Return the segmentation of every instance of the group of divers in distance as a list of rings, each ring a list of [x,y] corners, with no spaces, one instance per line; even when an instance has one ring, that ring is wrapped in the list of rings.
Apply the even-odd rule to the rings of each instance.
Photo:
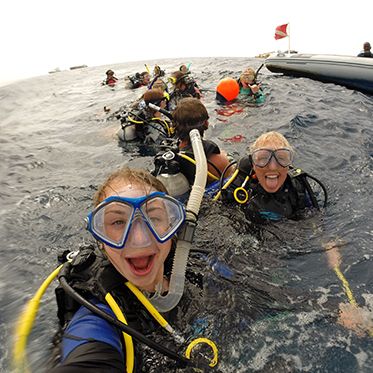
[[[187,295],[184,291],[185,286],[201,287],[201,283],[190,283],[186,275],[189,252],[193,249],[193,239],[203,198],[230,206],[239,206],[248,220],[258,225],[288,219],[298,220],[327,207],[327,191],[322,181],[293,165],[294,149],[281,133],[274,131],[264,133],[251,143],[248,154],[233,160],[214,142],[204,137],[209,124],[209,114],[202,100],[201,90],[187,65],[182,65],[167,78],[165,72],[156,64],[152,74],[149,68],[124,79],[128,89],[147,87],[145,92],[129,107],[114,114],[121,123],[119,137],[126,142],[134,142],[157,147],[152,171],[124,167],[113,171],[98,188],[93,198],[93,209],[86,218],[87,228],[95,240],[95,244],[83,245],[76,251],[68,251],[59,256],[60,265],[50,274],[20,316],[14,340],[14,364],[17,369],[27,368],[26,345],[41,298],[52,281],[57,278],[59,282],[56,292],[58,310],[59,330],[55,337],[56,345],[49,372],[135,372],[154,371],[154,351],[164,355],[175,369],[219,370],[219,346],[212,340],[202,335],[192,339],[172,326],[166,319],[174,319],[180,310],[180,301]],[[265,93],[257,79],[258,71],[248,67],[238,78],[224,78],[216,86],[216,99],[226,103],[243,96],[260,106],[265,100]],[[108,69],[103,85],[113,86],[123,83]],[[337,248],[330,244],[328,248],[329,253]]]

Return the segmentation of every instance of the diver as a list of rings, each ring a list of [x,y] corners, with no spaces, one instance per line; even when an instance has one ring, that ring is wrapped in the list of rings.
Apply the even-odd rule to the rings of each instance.
[[[123,141],[137,141],[144,144],[151,145],[160,145],[164,139],[172,137],[174,132],[173,126],[169,119],[162,116],[161,112],[149,107],[149,104],[153,104],[160,107],[162,109],[166,108],[169,97],[167,93],[157,89],[151,89],[146,91],[142,97],[133,104],[129,111],[119,117],[122,127],[118,133],[119,138]]]
[[[165,95],[168,98],[165,109],[168,111],[170,110],[169,107],[169,99],[170,99],[168,87],[167,83],[162,79],[165,75],[165,71],[161,69],[158,65],[155,65],[153,72],[153,77],[152,81],[148,84],[148,89],[160,89]]]
[[[188,64],[188,66],[184,64],[183,64],[179,67],[179,71],[180,71],[184,74],[188,74],[190,72],[189,68],[190,64]]]
[[[195,80],[190,76],[190,72],[184,73],[180,71],[174,71],[169,78],[169,82],[173,85],[173,90],[170,94],[170,101],[169,105],[171,111],[175,110],[179,101],[184,98],[189,97],[193,97],[199,99],[201,98],[201,93]]]
[[[164,90],[168,91],[168,89],[167,85],[162,79],[165,75],[165,70],[162,70],[160,66],[156,64],[154,67],[153,72],[153,77],[149,84],[148,85],[148,89],[157,88],[161,88]],[[155,82],[158,82],[158,87],[156,87],[154,86]],[[160,82],[164,83],[161,86]]]
[[[201,292],[199,280],[194,277],[184,290],[184,278],[183,274],[181,295],[173,288],[180,289],[180,277],[174,280],[171,273],[172,260],[177,260],[178,250],[185,251],[190,243],[191,233],[195,226],[198,205],[188,212],[181,203],[167,195],[167,191],[161,182],[144,170],[121,168],[110,175],[98,189],[94,198],[94,209],[87,217],[87,228],[97,241],[97,247],[89,245],[77,252],[62,255],[61,262],[68,260],[59,271],[60,286],[56,290],[60,331],[56,336],[55,365],[49,372],[57,373],[68,372],[136,372],[153,371],[154,367],[161,371],[197,364],[214,366],[217,362],[217,349],[213,342],[204,338],[195,340],[189,344],[184,357],[174,351],[174,346],[183,344],[186,340],[181,333],[172,328],[157,310],[163,308],[170,318],[185,311],[185,307]],[[213,354],[213,360],[193,362],[192,350],[202,342]],[[166,330],[167,339],[174,338],[169,348],[161,344],[159,336],[162,328]],[[155,351],[172,358],[174,363],[167,359],[160,360]],[[148,337],[158,335],[157,343]],[[182,307],[177,306],[182,297]]]
[[[265,101],[265,96],[261,88],[261,83],[257,83],[256,79],[256,75],[255,71],[251,68],[246,68],[248,69],[244,70],[237,81],[239,85],[240,90],[239,91],[239,98],[248,98],[255,103],[260,104]]]
[[[296,219],[300,218],[305,210],[309,208],[319,209],[322,198],[324,208],[327,202],[327,193],[325,187],[319,180],[300,169],[292,166],[294,153],[293,149],[286,138],[280,133],[274,131],[261,134],[250,147],[250,155],[242,158],[239,162],[232,176],[224,181],[225,175],[222,175],[219,193],[214,197],[215,201],[221,197],[226,201],[236,202],[241,205],[247,217],[251,220],[261,222],[268,220],[277,221],[283,218]]]
[[[106,71],[106,78],[102,83],[102,85],[107,85],[111,87],[114,87],[119,78],[115,77],[115,74],[113,70],[110,69]]]
[[[176,110],[172,111],[172,116],[175,128],[175,137],[178,141],[176,148],[167,151],[165,156],[165,152],[159,153],[155,158],[155,168],[152,173],[157,176],[165,173],[164,167],[171,167],[174,172],[180,171],[186,178],[189,185],[193,184],[195,177],[195,159],[191,143],[189,137],[189,132],[193,129],[197,129],[202,137],[207,129],[209,116],[205,107],[201,101],[196,98],[189,97],[181,100],[177,106]],[[219,180],[224,170],[229,164],[229,160],[226,153],[220,150],[217,144],[210,140],[202,139],[203,148],[208,164],[208,172],[207,185]],[[180,195],[171,193],[175,197]],[[175,153],[173,157],[171,153]],[[229,172],[225,175],[229,176]],[[172,165],[169,164],[172,160]],[[170,186],[166,185],[167,189]]]
[[[149,73],[147,71],[143,71],[145,72],[135,74],[126,78],[127,82],[126,87],[130,89],[135,89],[144,86],[148,86],[150,82],[151,77]]]

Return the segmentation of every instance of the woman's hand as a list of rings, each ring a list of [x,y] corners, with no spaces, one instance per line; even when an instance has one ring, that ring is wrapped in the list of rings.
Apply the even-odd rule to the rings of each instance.
[[[344,327],[353,331],[359,336],[363,336],[367,334],[373,337],[373,312],[365,307],[358,307],[349,303],[341,303],[339,306],[339,312],[338,323],[344,326]]]
[[[250,88],[253,94],[257,93],[257,91],[258,93],[260,89],[260,85],[252,84],[254,85],[249,85]]]

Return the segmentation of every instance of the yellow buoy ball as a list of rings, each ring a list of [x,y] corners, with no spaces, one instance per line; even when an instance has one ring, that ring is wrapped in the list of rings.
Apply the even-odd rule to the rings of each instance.
[[[216,91],[221,97],[228,101],[234,100],[238,95],[240,90],[238,82],[235,79],[231,78],[225,78],[221,80],[220,81],[217,86]]]

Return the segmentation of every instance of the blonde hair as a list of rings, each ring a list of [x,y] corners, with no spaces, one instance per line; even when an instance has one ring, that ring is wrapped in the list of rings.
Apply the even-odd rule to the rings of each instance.
[[[291,150],[292,151],[294,151],[292,147],[288,141],[281,133],[275,131],[272,131],[265,133],[258,137],[255,141],[250,147],[250,151],[251,153],[257,149],[263,147],[265,147],[268,142],[270,142],[276,146],[278,148],[287,148]]]
[[[247,79],[245,78],[253,80],[255,79],[255,73],[254,69],[250,68],[246,68],[248,69],[244,70],[240,76],[240,79]]]
[[[107,196],[106,192],[111,186],[115,181],[119,181],[128,182],[132,184],[136,184],[149,187],[150,189],[154,189],[157,191],[168,193],[164,185],[156,178],[147,171],[142,169],[133,169],[126,167],[122,167],[109,175],[103,183],[104,184],[100,185],[93,198],[93,203],[95,207],[103,201]]]

